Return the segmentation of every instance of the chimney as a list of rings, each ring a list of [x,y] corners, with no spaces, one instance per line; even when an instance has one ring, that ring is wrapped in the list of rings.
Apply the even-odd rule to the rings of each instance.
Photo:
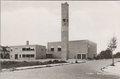
[[[26,41],[26,45],[29,45],[29,41]]]

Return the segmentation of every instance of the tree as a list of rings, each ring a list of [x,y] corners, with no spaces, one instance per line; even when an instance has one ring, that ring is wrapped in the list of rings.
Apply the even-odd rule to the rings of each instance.
[[[117,38],[113,36],[110,41],[108,45],[108,49],[111,50],[112,54],[112,64],[110,65],[114,66],[114,61],[113,50],[114,52],[117,47]]]
[[[98,54],[97,58],[100,59],[108,59],[112,58],[111,51],[112,50],[107,49],[102,51],[101,50],[100,54]]]
[[[3,47],[3,58],[5,58],[5,54],[7,51],[7,47]]]
[[[113,56],[116,58],[120,58],[120,52],[118,52]]]
[[[10,57],[10,51],[8,46],[6,46],[2,47],[3,54],[2,52],[0,55],[3,60],[4,59],[9,59]]]

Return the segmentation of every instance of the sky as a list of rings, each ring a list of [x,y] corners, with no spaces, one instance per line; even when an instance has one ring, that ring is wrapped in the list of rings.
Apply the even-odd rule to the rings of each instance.
[[[25,45],[27,40],[29,40],[30,44],[48,45],[47,44],[48,42],[61,41],[61,3],[63,3],[66,1],[2,1],[1,4],[1,44],[5,46],[21,45]],[[67,1],[69,5],[69,40],[83,40],[87,39],[97,43],[97,51],[98,53],[103,50],[106,50],[110,40],[113,36],[117,37],[117,46],[118,44],[116,51],[120,51],[120,7],[120,1]]]

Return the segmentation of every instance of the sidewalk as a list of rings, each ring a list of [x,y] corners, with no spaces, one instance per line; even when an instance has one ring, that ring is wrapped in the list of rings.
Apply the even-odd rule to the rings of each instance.
[[[104,67],[103,66],[102,71],[112,74],[120,76],[120,61],[118,62],[117,63],[116,61],[115,66],[110,66],[110,65],[106,67]]]

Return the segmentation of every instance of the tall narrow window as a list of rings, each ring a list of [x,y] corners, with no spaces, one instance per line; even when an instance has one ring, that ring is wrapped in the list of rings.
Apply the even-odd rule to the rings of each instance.
[[[21,55],[19,55],[19,58],[21,58]]]
[[[15,59],[18,59],[18,54],[15,54]]]

